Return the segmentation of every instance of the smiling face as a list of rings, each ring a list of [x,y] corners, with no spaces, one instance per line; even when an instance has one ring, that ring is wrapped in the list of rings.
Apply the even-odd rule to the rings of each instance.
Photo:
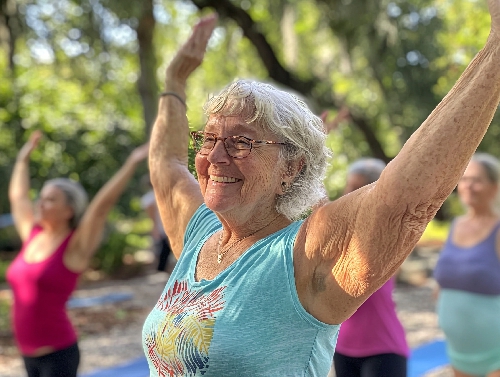
[[[276,197],[280,192],[285,163],[279,157],[280,149],[279,145],[254,146],[250,154],[246,158],[235,159],[228,155],[223,142],[219,139],[210,153],[204,156],[197,153],[195,161],[199,184],[207,207],[221,214],[230,214],[234,216],[249,216],[261,214],[265,216],[267,211],[273,211],[275,207]],[[204,131],[216,134],[220,137],[235,136],[243,136],[257,140],[279,141],[276,136],[253,124],[247,124],[241,116],[210,115]]]
[[[39,198],[36,203],[36,221],[42,223],[47,222],[52,224],[62,222],[69,222],[73,215],[73,209],[69,204],[66,196],[63,191],[54,185],[44,185],[41,191]]]
[[[493,204],[498,188],[496,183],[492,182],[482,164],[476,161],[471,161],[467,167],[463,175],[458,184],[457,189],[460,199],[466,206],[476,208],[482,208],[490,206]]]

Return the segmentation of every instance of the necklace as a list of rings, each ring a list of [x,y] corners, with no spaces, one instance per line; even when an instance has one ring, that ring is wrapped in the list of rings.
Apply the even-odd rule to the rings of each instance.
[[[240,239],[238,239],[234,242],[225,250],[221,252],[220,250],[222,241],[223,234],[223,230],[221,230],[221,231],[218,242],[217,251],[217,261],[219,265],[221,263],[224,256],[228,252],[238,243],[254,235],[258,232],[267,227],[277,219],[280,215],[278,215],[270,222],[263,227],[258,229],[250,234]]]

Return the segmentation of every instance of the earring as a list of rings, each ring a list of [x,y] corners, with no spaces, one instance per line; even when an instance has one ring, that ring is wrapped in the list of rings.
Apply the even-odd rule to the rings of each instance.
[[[282,192],[285,193],[288,189],[288,183],[284,181],[281,184]]]

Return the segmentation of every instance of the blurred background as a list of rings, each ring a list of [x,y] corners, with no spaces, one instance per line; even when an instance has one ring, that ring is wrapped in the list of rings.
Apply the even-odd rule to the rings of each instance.
[[[344,185],[347,165],[358,157],[371,156],[390,161],[415,129],[421,124],[447,92],[485,41],[489,31],[489,18],[485,1],[467,0],[287,0],[130,0],[0,0],[0,194],[0,275],[0,282],[4,280],[4,272],[20,243],[11,224],[7,194],[8,182],[17,151],[33,130],[41,129],[45,135],[40,147],[34,151],[31,166],[34,197],[46,179],[63,176],[80,181],[91,196],[120,166],[132,149],[146,140],[156,115],[158,94],[161,90],[164,69],[198,17],[214,10],[220,14],[220,24],[211,40],[204,64],[190,81],[188,96],[188,115],[192,129],[201,129],[205,120],[200,106],[209,96],[237,77],[253,78],[271,82],[304,98],[317,115],[326,110],[332,120],[341,108],[347,108],[350,115],[329,135],[327,143],[334,153],[325,183],[332,200],[339,196]],[[150,247],[151,221],[141,209],[140,198],[149,188],[140,183],[147,170],[145,163],[111,215],[108,233],[93,268],[106,274],[118,273],[123,265],[133,263],[127,256]],[[453,194],[427,229],[423,241],[438,242],[446,237],[449,219],[462,210]],[[495,142],[500,132],[500,123],[497,115],[479,149],[500,157],[500,145]]]

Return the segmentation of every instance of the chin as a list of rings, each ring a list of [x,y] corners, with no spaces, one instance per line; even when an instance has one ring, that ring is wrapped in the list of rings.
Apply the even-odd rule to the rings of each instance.
[[[223,213],[235,208],[236,207],[237,209],[237,205],[234,201],[233,198],[223,198],[211,196],[207,196],[203,199],[207,207],[208,208],[214,212],[221,213]]]

